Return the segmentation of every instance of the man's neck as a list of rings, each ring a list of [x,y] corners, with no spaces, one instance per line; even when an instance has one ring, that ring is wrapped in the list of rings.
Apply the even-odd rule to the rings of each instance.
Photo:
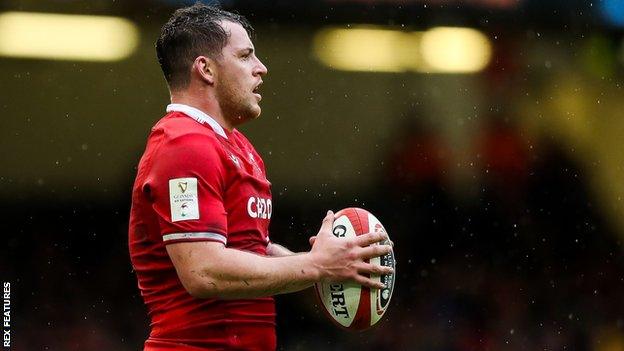
[[[190,106],[195,108],[205,113],[215,120],[222,127],[228,131],[232,131],[233,127],[223,116],[219,107],[215,99],[205,98],[200,98],[196,96],[191,95],[184,92],[171,92],[171,103],[178,104],[182,104]]]

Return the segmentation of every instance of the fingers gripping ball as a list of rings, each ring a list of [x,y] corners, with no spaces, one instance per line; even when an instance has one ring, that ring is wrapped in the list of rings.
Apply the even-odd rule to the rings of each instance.
[[[334,283],[315,283],[315,290],[327,314],[334,323],[347,329],[356,330],[364,330],[376,324],[383,316],[389,304],[393,292],[395,273],[380,276],[372,275],[371,279],[384,283],[384,288],[378,290],[368,288],[352,282]],[[384,227],[376,217],[364,209],[356,208],[347,208],[336,213],[333,228],[333,234],[340,238],[350,238],[372,232],[385,232]],[[391,252],[383,256],[370,259],[370,263],[395,268],[394,252]],[[387,240],[384,244],[390,244]]]

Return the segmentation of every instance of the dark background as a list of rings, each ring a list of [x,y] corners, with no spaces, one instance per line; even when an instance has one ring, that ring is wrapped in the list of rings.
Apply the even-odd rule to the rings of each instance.
[[[241,128],[263,156],[273,185],[272,239],[300,252],[308,249],[307,238],[315,233],[326,210],[356,206],[368,209],[382,221],[394,242],[398,262],[395,295],[382,323],[365,333],[349,333],[332,326],[322,313],[311,290],[278,297],[278,348],[285,350],[335,349],[462,350],[624,350],[624,282],[621,240],[624,229],[623,207],[624,124],[622,23],[624,4],[620,1],[291,1],[224,1],[223,5],[248,16],[257,29],[256,47],[269,72],[263,87],[262,117]],[[169,97],[152,49],[160,27],[180,1],[9,1],[0,3],[0,10],[122,16],[138,24],[141,39],[136,52],[122,61],[101,63],[0,57],[0,207],[3,237],[0,265],[1,280],[12,282],[12,338],[14,350],[139,350],[148,332],[148,321],[127,253],[127,227],[131,186],[149,128],[162,116]],[[327,26],[350,27],[364,24],[408,32],[439,26],[476,27],[490,39],[494,54],[485,70],[468,74],[352,72],[329,68],[315,57],[313,45],[317,32]]]

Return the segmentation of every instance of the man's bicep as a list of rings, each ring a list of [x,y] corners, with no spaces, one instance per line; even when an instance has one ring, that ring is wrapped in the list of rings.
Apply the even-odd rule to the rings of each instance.
[[[196,296],[202,295],[202,293],[206,288],[206,284],[210,283],[210,272],[204,271],[210,266],[205,263],[212,261],[219,261],[224,253],[225,247],[223,243],[215,241],[200,241],[198,242],[179,242],[166,245],[166,249],[181,282],[185,288],[191,295]]]

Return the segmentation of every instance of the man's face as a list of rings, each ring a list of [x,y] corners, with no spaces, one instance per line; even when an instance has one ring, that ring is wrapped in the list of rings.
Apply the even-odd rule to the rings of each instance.
[[[216,60],[217,65],[215,84],[217,99],[224,117],[235,126],[245,121],[256,118],[260,115],[261,111],[259,104],[261,97],[257,90],[262,81],[262,76],[267,73],[267,69],[255,55],[254,47],[247,33],[242,26],[236,23],[225,21],[221,24],[229,36],[228,44],[222,49],[222,56]]]

